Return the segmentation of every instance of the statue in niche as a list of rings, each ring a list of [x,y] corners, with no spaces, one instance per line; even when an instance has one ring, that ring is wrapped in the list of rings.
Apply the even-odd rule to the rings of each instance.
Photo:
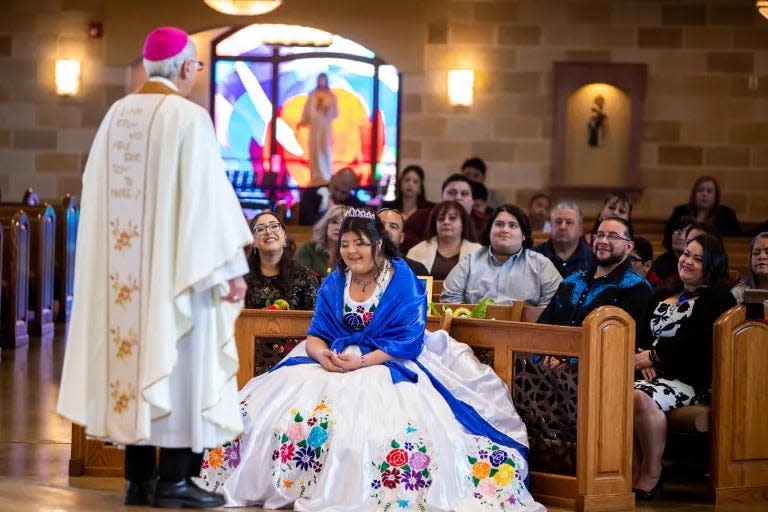
[[[592,147],[597,147],[601,144],[603,136],[603,125],[607,117],[604,111],[604,105],[605,101],[603,95],[597,95],[594,100],[594,104],[591,109],[592,114],[588,123],[588,145]]]

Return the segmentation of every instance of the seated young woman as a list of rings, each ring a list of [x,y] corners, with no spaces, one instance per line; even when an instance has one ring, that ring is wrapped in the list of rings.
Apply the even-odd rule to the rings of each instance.
[[[657,496],[662,484],[662,457],[666,443],[667,429],[666,413],[674,409],[707,400],[707,394],[712,381],[713,324],[721,314],[737,303],[723,282],[728,268],[728,258],[720,238],[709,234],[700,234],[688,242],[678,261],[678,272],[682,284],[674,293],[661,298],[652,309],[647,339],[638,341],[639,350],[635,357],[636,366],[643,378],[634,383],[634,415],[635,455],[633,459],[634,490],[637,498],[643,500],[651,499]]]
[[[752,288],[763,289],[768,289],[768,232],[761,232],[752,240],[749,247],[750,263],[750,268],[748,276],[743,280],[733,287],[731,291],[739,304],[743,301],[744,292],[748,289]]]
[[[532,250],[533,240],[528,216],[518,207],[513,205],[504,205],[494,211],[481,238],[482,248],[475,252],[461,259],[445,279],[441,296],[441,302],[459,303],[477,303],[487,295],[497,303],[510,303],[515,300],[523,300],[534,306],[547,306],[563,279],[549,258]]]
[[[483,512],[489,510],[544,510],[528,493],[527,434],[504,383],[486,366],[479,363],[465,344],[448,340],[445,331],[425,335],[427,301],[424,286],[397,255],[381,223],[371,211],[352,209],[342,221],[337,268],[323,281],[307,338],[269,373],[252,379],[241,391],[244,434],[232,443],[209,451],[204,462],[201,485],[224,494],[230,506],[258,505],[268,509],[291,507],[304,512],[401,510]]]
[[[245,308],[260,309],[274,303],[278,298],[288,302],[290,309],[313,310],[315,305],[315,299],[319,283],[315,274],[309,269],[292,261],[296,245],[287,235],[285,225],[271,212],[266,211],[259,214],[251,221],[253,236],[253,246],[248,258],[250,271],[245,277],[248,286],[245,296]]]
[[[476,241],[469,215],[459,202],[450,200],[439,203],[430,211],[425,240],[417,244],[408,251],[407,257],[423,264],[434,279],[443,280],[463,256],[470,254],[482,247]]]

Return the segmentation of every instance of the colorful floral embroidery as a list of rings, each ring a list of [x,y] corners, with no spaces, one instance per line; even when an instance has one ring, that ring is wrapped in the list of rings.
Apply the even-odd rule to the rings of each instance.
[[[517,469],[520,465],[519,455],[512,450],[495,444],[486,438],[477,437],[477,451],[468,457],[471,484],[474,488],[473,497],[490,510],[506,510],[513,505],[521,505],[518,498],[522,495],[527,495],[521,476]]]
[[[369,325],[373,318],[374,313],[376,309],[376,305],[372,303],[367,309],[362,305],[358,305],[353,308],[348,304],[344,303],[344,311],[343,320],[345,324],[354,330],[359,330]]]
[[[138,281],[130,273],[126,281],[121,283],[119,273],[114,273],[109,276],[113,289],[117,294],[114,301],[116,305],[124,306],[125,304],[130,303],[133,299],[133,293],[139,290]]]
[[[238,436],[232,441],[210,450],[206,454],[201,467],[202,471],[202,475],[198,482],[202,488],[214,491],[219,488],[228,477],[228,473],[239,466],[241,459],[240,454],[241,442],[241,436]]]
[[[277,445],[272,454],[273,467],[272,472],[274,483],[277,488],[291,489],[295,485],[297,490],[296,499],[303,497],[317,481],[322,470],[327,452],[331,426],[333,422],[330,409],[324,399],[314,407],[311,413],[302,415],[297,409],[292,409],[290,413],[292,420],[288,426],[277,431],[272,436]]]
[[[113,411],[118,414],[122,414],[128,407],[131,401],[136,399],[136,395],[133,386],[129,384],[125,390],[121,390],[121,385],[119,380],[109,384],[111,390],[110,395],[114,399],[113,407]]]
[[[402,510],[417,510],[421,512],[426,511],[426,493],[432,483],[432,475],[436,469],[430,455],[432,451],[431,447],[418,432],[417,428],[410,424],[406,428],[404,437],[397,439],[392,439],[389,445],[389,450],[382,460],[372,461],[374,477],[370,485],[373,491],[371,497],[375,499],[381,510],[386,511],[393,507]]]
[[[109,222],[112,227],[112,233],[115,238],[114,250],[118,251],[122,251],[131,247],[131,240],[139,236],[139,233],[136,224],[129,220],[127,227],[121,230],[119,218],[117,220]]]
[[[138,344],[138,337],[133,328],[129,328],[126,336],[121,335],[120,326],[109,330],[113,336],[113,343],[119,348],[115,356],[119,359],[124,359],[133,355],[132,352],[132,348]]]

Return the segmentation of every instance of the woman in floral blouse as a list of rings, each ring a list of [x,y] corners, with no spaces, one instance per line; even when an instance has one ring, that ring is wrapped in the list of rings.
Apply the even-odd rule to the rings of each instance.
[[[210,451],[204,461],[201,486],[224,494],[230,507],[257,505],[266,509],[287,508],[309,512],[352,510],[356,512],[403,511],[544,511],[528,491],[527,432],[515,410],[506,386],[489,367],[478,362],[467,345],[450,339],[444,331],[425,335],[427,301],[424,285],[397,254],[382,225],[371,211],[351,208],[342,222],[337,250],[339,264],[323,281],[307,338],[269,373],[254,378],[240,391],[244,430],[242,437]]]
[[[254,238],[252,250],[248,258],[250,270],[245,278],[248,288],[245,297],[245,307],[253,309],[264,308],[281,298],[287,301],[291,309],[306,310],[314,310],[317,291],[319,285],[317,277],[311,270],[294,262],[295,243],[287,237],[285,226],[273,213],[266,211],[257,215],[251,223]]]

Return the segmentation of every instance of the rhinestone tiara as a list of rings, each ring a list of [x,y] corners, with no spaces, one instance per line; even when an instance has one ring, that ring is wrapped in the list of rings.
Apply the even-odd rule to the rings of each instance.
[[[374,212],[369,209],[365,208],[360,208],[350,207],[345,210],[344,217],[349,217],[365,219],[371,220],[375,220],[376,216]]]

